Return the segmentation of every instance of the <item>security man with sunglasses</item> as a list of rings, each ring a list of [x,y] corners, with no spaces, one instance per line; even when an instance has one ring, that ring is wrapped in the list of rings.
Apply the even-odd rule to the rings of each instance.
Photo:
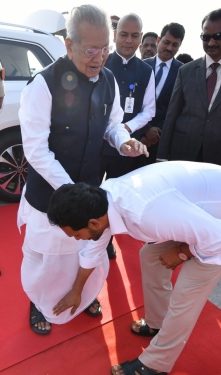
[[[221,8],[210,12],[202,21],[202,32],[200,36],[203,44],[203,48],[206,54],[205,56],[189,63],[180,68],[174,88],[163,129],[158,150],[158,161],[167,160],[183,160],[207,162],[213,163],[221,165],[221,128],[220,124],[221,114],[221,17]]]

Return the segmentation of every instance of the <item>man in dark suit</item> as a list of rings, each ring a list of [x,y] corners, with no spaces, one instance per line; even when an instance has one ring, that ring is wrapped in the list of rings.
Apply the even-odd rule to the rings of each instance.
[[[146,163],[151,163],[155,161],[156,157],[157,147],[163,125],[166,115],[170,99],[178,71],[182,63],[174,58],[180,47],[184,37],[185,33],[184,27],[177,23],[171,23],[164,26],[158,39],[157,50],[157,55],[152,58],[144,59],[143,61],[149,64],[153,69],[155,73],[156,83],[156,115],[148,125],[146,133],[150,142],[150,132],[151,132],[155,145],[151,146],[148,150],[150,152],[150,156],[146,161]],[[149,142],[145,142],[145,138],[142,140],[149,146]],[[158,77],[160,73],[161,77]],[[162,74],[161,76],[160,70]]]
[[[221,164],[221,150],[220,152],[221,139],[221,68],[221,8],[209,13],[202,21],[202,31],[201,38],[203,42],[203,48],[206,54],[205,57],[196,60],[184,65],[179,71],[177,79],[171,99],[159,146],[158,155],[159,160],[166,159],[174,160],[177,159],[195,161],[200,161]],[[211,92],[211,83],[214,86]]]

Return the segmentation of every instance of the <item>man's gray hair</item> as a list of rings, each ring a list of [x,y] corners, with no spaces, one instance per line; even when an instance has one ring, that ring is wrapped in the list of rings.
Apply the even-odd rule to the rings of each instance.
[[[109,32],[110,26],[110,20],[108,20],[107,16],[104,11],[95,6],[87,4],[86,5],[82,5],[78,7],[74,7],[71,12],[71,13],[67,22],[67,37],[76,42],[80,42],[79,29],[80,24],[83,22],[87,22],[92,25],[94,25],[100,27],[105,27]]]

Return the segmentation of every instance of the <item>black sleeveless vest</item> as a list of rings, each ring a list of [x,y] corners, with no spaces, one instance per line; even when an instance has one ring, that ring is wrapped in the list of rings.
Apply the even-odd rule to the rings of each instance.
[[[54,153],[56,158],[64,168],[74,182],[82,181],[96,185],[100,185],[100,171],[101,153],[103,141],[103,136],[107,126],[115,95],[115,86],[113,74],[106,68],[102,69],[99,79],[95,84],[77,70],[73,63],[66,57],[59,59],[41,72],[47,84],[52,96],[52,100],[51,123],[49,141],[49,149]],[[29,165],[25,197],[30,204],[35,208],[43,212],[47,211],[48,203],[53,190],[50,184],[44,179]]]
[[[115,77],[119,86],[121,106],[124,111],[126,97],[128,97],[130,92],[129,86],[134,84],[134,91],[132,95],[135,99],[133,113],[124,113],[123,123],[125,123],[133,118],[141,111],[143,102],[144,95],[152,72],[152,68],[141,60],[135,56],[129,60],[128,64],[123,64],[122,58],[115,52],[110,54],[108,58],[105,66],[111,70]],[[117,151],[113,148],[105,141],[104,150],[104,155],[116,155]],[[139,129],[139,130],[135,132],[130,136],[140,139],[143,134],[143,129]]]

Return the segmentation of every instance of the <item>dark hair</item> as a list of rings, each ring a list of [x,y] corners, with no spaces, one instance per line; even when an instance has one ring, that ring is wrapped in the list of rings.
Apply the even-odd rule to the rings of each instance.
[[[184,54],[180,54],[176,56],[176,59],[181,62],[185,64],[186,63],[191,62],[189,61],[193,61],[193,58],[191,57],[192,56],[186,53],[182,53]]]
[[[214,22],[215,21],[217,21],[221,19],[221,8],[220,8],[218,9],[217,9],[213,11],[212,11],[205,16],[202,21],[202,25],[201,23],[202,29],[204,24],[207,20]]]
[[[158,37],[157,33],[153,32],[147,32],[143,35],[141,43],[143,44],[144,39],[147,37],[152,37],[157,39]]]
[[[185,30],[183,26],[181,24],[177,23],[172,23],[165,25],[162,30],[160,37],[162,38],[168,31],[174,38],[178,38],[182,41],[185,35]]]
[[[88,221],[93,218],[99,218],[107,213],[108,203],[106,191],[98,187],[95,187],[82,182],[74,184],[64,184],[53,193],[49,202],[49,205],[47,213],[50,223],[61,227],[68,226],[75,230],[79,230],[88,226]]]

